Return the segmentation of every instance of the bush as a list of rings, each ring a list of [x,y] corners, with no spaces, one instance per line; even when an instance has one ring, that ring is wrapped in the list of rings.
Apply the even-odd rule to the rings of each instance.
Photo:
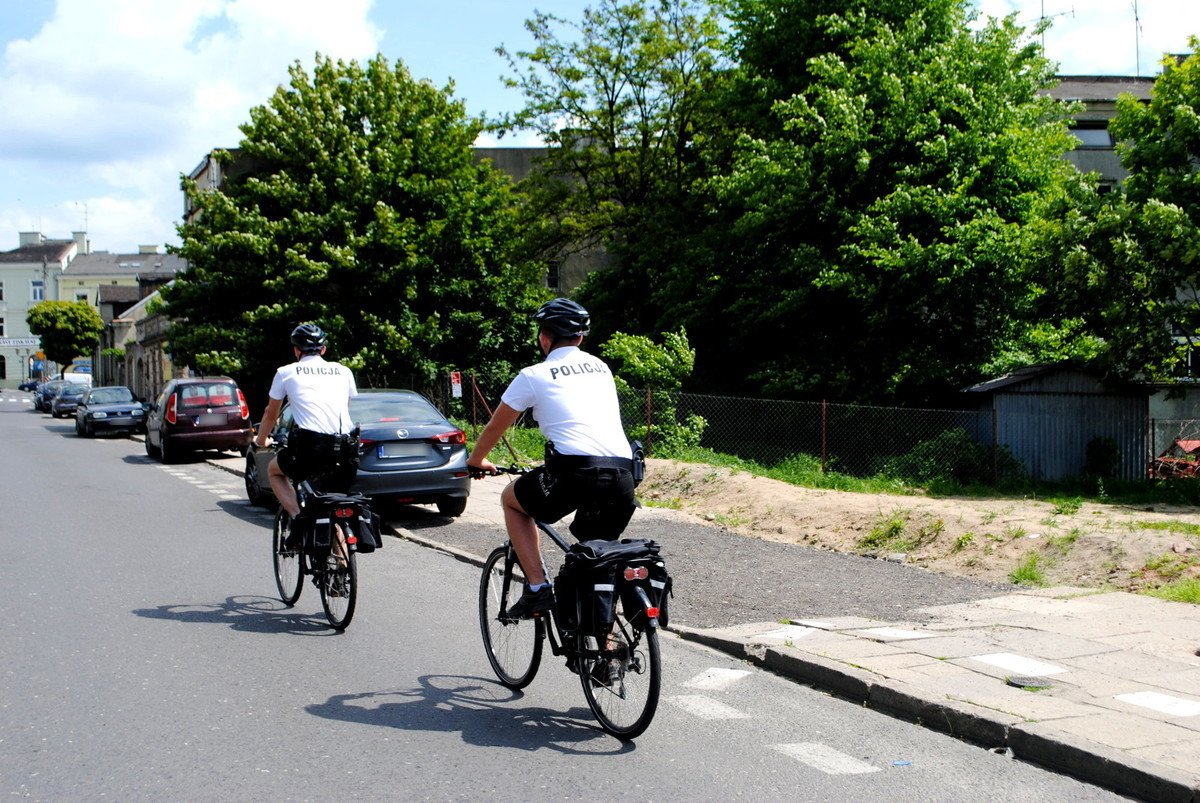
[[[1027,475],[1024,468],[1006,447],[1001,447],[994,461],[992,447],[974,441],[965,429],[955,428],[944,432],[932,439],[922,442],[907,454],[891,458],[884,462],[882,473],[918,485],[951,484],[961,486],[988,484],[995,482],[999,484],[1023,481]]]

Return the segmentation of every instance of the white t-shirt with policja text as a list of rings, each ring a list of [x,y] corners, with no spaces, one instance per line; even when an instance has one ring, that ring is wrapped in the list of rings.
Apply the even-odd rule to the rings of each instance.
[[[302,429],[325,434],[338,434],[348,432],[353,428],[348,406],[350,398],[358,394],[353,372],[339,363],[326,361],[319,355],[306,355],[297,362],[278,368],[269,391],[269,398],[282,401],[287,398],[295,425]]]

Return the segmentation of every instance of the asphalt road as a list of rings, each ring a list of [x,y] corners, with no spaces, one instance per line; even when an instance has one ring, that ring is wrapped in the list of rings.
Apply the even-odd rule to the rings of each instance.
[[[311,585],[292,610],[277,601],[270,569],[269,515],[244,503],[238,478],[200,462],[161,467],[127,439],[78,439],[69,424],[32,412],[21,393],[0,392],[0,487],[4,487],[0,567],[0,795],[48,800],[519,799],[713,800],[739,796],[767,799],[1060,800],[1115,799],[1109,793],[839,700],[666,636],[663,701],[651,729],[634,744],[622,744],[596,729],[574,676],[551,658],[525,694],[513,694],[494,681],[480,646],[475,605],[479,569],[445,554],[397,540],[361,559],[359,611],[343,635],[328,629]],[[492,544],[502,537],[495,530],[478,536]]]

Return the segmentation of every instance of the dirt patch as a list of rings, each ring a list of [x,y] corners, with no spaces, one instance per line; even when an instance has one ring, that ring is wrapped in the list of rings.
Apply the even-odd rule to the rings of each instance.
[[[1139,508],[1095,503],[1058,503],[1018,499],[940,498],[857,493],[804,488],[726,468],[651,459],[639,495],[648,506],[673,507],[746,537],[861,554],[917,565],[941,573],[996,582],[1019,582],[1026,585],[1065,585],[1137,591],[1186,577],[1200,578],[1200,509],[1160,506]]]

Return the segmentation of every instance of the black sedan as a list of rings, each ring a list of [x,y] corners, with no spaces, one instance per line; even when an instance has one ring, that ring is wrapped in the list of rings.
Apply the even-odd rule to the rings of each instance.
[[[75,412],[75,425],[76,433],[81,436],[91,437],[100,432],[118,432],[127,436],[136,431],[144,431],[145,423],[145,412],[144,405],[136,399],[129,388],[122,386],[104,386],[89,389],[83,396]]]
[[[470,484],[466,463],[467,454],[465,433],[449,421],[424,397],[412,391],[362,391],[350,403],[351,418],[360,429],[360,464],[353,490],[366,494],[376,501],[406,504],[435,504],[442,515],[456,517],[465,510]],[[265,505],[275,502],[267,477],[267,465],[276,452],[274,448],[258,450],[252,445],[247,451],[245,475],[247,495],[251,503]],[[289,406],[285,404],[278,424],[272,434],[277,444],[284,441],[292,420]]]
[[[50,401],[49,411],[54,418],[67,417],[74,414],[81,400],[90,387],[68,381]]]

